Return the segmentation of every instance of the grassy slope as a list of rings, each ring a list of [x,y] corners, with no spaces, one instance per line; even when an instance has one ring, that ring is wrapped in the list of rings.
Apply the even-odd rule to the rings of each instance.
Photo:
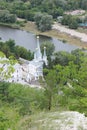
[[[71,44],[74,44],[83,48],[87,48],[87,44],[84,42],[83,42],[79,39],[75,37],[73,37],[65,33],[61,33],[56,30],[51,30],[46,32],[42,32],[38,31],[36,26],[34,22],[33,23],[31,22],[27,22],[24,27],[21,27],[21,29],[28,31],[29,31],[36,34],[37,36],[39,34],[49,36],[54,37],[60,40],[67,42]]]
[[[87,126],[87,119],[84,115],[77,112],[74,112],[70,111],[72,112],[66,111],[68,112],[49,112],[43,113],[45,112],[39,113],[37,114],[32,116],[23,118],[20,122],[18,127],[22,130],[86,130]]]

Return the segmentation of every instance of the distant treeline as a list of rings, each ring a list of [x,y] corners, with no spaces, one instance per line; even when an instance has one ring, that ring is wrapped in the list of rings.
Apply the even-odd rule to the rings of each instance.
[[[10,14],[10,12],[6,10],[0,10],[0,22],[9,23],[15,23],[16,21],[16,15],[14,14]]]
[[[10,40],[5,42],[0,42],[0,51],[4,52],[6,56],[6,57],[13,56],[13,57],[19,59],[17,58],[21,57],[25,59],[30,60],[33,58],[33,53],[29,50],[26,49],[26,48],[19,46],[15,45],[15,41],[14,40]]]
[[[45,31],[51,29],[52,21],[53,20],[57,19],[59,16],[65,16],[64,12],[66,11],[78,9],[82,9],[86,10],[87,8],[87,0],[71,0],[73,1],[69,0],[50,0],[52,1],[46,0],[17,0],[19,1],[15,0],[3,0],[3,1],[1,0],[0,3],[0,22],[11,23],[15,23],[16,21],[16,17],[22,18],[29,21],[35,21],[36,23],[37,24],[36,17],[38,18],[39,14],[42,14],[41,19],[39,22],[39,27],[38,24],[37,26],[40,31]],[[73,28],[74,29],[78,28],[78,20],[75,18],[70,18],[70,20],[68,20],[70,24],[69,25],[68,24],[69,28]],[[65,20],[66,20],[65,17],[64,18],[62,24],[66,25]]]
[[[10,13],[16,14],[17,16],[21,18],[25,18],[25,19],[33,21],[34,19],[34,17],[37,12],[46,13],[53,16],[53,18],[57,18],[58,16],[63,15],[63,12],[67,10],[83,9],[87,10],[87,0],[71,0],[73,1],[69,0],[51,0],[53,1],[45,0],[17,0],[19,1],[15,0],[2,0],[4,1],[0,1],[0,9],[2,10],[6,9],[10,11]]]

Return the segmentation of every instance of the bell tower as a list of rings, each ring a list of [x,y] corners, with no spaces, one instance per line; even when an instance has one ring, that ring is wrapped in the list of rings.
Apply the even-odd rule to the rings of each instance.
[[[39,42],[39,36],[37,36],[37,44],[36,53],[36,57],[39,61],[40,60],[42,59],[42,55]]]

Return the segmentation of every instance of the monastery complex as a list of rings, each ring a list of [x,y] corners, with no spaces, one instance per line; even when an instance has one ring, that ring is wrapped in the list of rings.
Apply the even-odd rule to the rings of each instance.
[[[37,36],[37,47],[34,53],[34,57],[32,61],[28,61],[21,58],[18,59],[24,63],[22,64],[17,63],[12,66],[14,70],[15,71],[11,74],[10,78],[7,78],[6,81],[11,82],[15,82],[25,84],[25,83],[30,84],[33,82],[31,81],[37,81],[41,76],[43,79],[43,64],[45,63],[46,66],[47,64],[47,60],[46,51],[46,47],[44,47],[44,54],[42,55],[40,48],[39,40],[39,36]],[[3,64],[2,63],[2,62],[0,64],[0,68],[3,68],[4,72],[3,70],[0,75],[1,75],[0,78],[1,76],[0,80],[4,80],[3,74],[5,71],[5,73],[9,70],[7,70],[10,65],[11,64],[7,64],[9,63],[7,62]],[[9,61],[5,56],[4,58],[0,58],[0,61]]]

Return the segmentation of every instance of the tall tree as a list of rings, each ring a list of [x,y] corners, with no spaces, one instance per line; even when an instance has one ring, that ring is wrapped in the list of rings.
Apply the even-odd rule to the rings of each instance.
[[[39,30],[43,32],[47,30],[50,30],[52,26],[52,21],[53,19],[51,15],[43,14],[42,14],[39,13],[35,15],[35,21],[37,26]]]

